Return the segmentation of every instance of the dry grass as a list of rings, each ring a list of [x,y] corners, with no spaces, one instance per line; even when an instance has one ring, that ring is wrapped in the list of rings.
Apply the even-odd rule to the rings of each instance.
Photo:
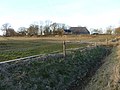
[[[62,37],[57,35],[56,36],[52,36],[46,37],[45,36],[39,37],[0,37],[0,41],[4,41],[5,39],[5,41],[10,40],[45,40],[50,41],[48,40],[59,41],[67,40],[72,41],[82,41],[80,40],[84,41],[82,40],[86,41],[90,41],[94,42],[92,41],[98,42],[102,42],[106,40],[107,38],[108,40],[116,37],[113,35],[63,35]]]
[[[120,90],[120,55],[119,57],[120,53],[120,46],[116,47],[118,48],[114,48],[112,54],[103,61],[105,62],[96,73],[92,78],[88,85],[86,86],[85,90]]]

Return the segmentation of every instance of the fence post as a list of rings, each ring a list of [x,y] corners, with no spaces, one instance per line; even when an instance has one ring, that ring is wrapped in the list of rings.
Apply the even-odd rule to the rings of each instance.
[[[106,45],[108,45],[108,39],[106,39]]]
[[[64,40],[63,42],[63,54],[65,58],[66,56],[66,44]]]
[[[95,42],[94,46],[95,44],[95,48],[97,46],[97,42]]]
[[[120,45],[120,40],[118,38],[118,45]]]

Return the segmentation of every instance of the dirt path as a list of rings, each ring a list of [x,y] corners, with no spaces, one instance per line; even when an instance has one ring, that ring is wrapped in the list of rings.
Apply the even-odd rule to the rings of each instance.
[[[120,90],[120,46],[116,47],[118,48],[114,48],[112,53],[105,59],[105,63],[99,68],[95,75],[94,75],[89,83],[85,88],[85,90]]]

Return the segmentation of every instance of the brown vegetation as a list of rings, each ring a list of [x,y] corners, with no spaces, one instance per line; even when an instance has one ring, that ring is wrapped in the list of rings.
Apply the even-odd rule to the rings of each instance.
[[[96,73],[93,77],[92,79],[85,89],[86,90],[120,90],[120,55],[119,57],[120,53],[120,46],[119,46],[115,48],[114,47],[112,54],[103,61],[105,62],[101,67]]]

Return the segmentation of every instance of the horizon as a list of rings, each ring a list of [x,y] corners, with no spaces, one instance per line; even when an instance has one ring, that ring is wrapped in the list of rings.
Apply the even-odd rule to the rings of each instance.
[[[4,1],[0,1],[1,5],[0,8],[0,12],[2,12],[0,15],[0,27],[5,23],[10,23],[11,25],[15,30],[16,32],[19,27],[29,27],[30,24],[32,24],[37,21],[38,22],[47,20],[51,20],[52,22],[63,23],[70,26],[80,26],[84,27],[84,26],[88,28],[88,31],[90,28],[94,28],[97,29],[102,28],[104,29],[110,26],[115,27],[116,27],[120,26],[120,4],[119,6],[120,1],[118,0],[78,0],[64,0],[59,1],[53,0],[43,0],[45,1],[37,0],[12,0],[6,1],[8,0],[2,0]],[[0,29],[0,34],[2,34],[2,32]]]

